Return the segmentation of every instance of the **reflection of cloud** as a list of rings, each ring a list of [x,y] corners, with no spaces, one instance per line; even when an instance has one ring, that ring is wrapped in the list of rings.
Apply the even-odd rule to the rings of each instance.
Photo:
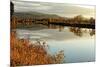
[[[70,27],[65,28],[60,32],[59,33],[59,29],[49,29],[45,27],[45,28],[41,26],[43,25],[40,26],[36,25],[35,24],[31,30],[30,28],[24,29],[18,29],[17,32],[20,37],[29,36],[30,36],[30,39],[35,39],[33,40],[38,39],[51,40],[60,41],[71,40],[79,38],[85,38],[83,37],[87,38],[90,37],[90,34],[94,35],[94,32],[95,30],[90,29],[92,30],[86,29],[80,28],[82,29],[78,28],[72,27],[74,28]],[[82,33],[82,37],[78,37],[81,35]]]
[[[28,30],[23,30],[25,31],[21,30],[17,30],[17,33],[20,33],[18,34],[23,36],[22,37],[26,35],[27,34],[24,34],[22,33],[29,32],[28,36],[29,35],[33,37],[33,39],[35,38],[33,36],[38,37],[36,38],[35,39],[41,38],[39,39],[51,40],[55,40],[59,41],[66,40],[75,39],[76,37],[73,33],[64,31],[60,32],[58,31],[60,30],[52,29],[43,29],[39,30],[34,30],[36,31]],[[67,28],[66,30],[68,31]]]
[[[35,39],[33,40],[38,39],[50,40],[61,41],[71,40],[75,39],[80,38],[80,37],[78,37],[71,32],[70,33],[69,28],[65,29],[62,31],[60,33],[58,29],[45,29],[37,30],[31,31],[33,30],[27,30],[29,29],[22,31],[24,30],[17,30],[17,34],[18,32],[20,37],[21,37],[25,36],[30,35],[31,39]],[[26,32],[30,32],[27,34],[25,34]],[[86,35],[85,38],[87,38]],[[90,34],[88,33],[87,33],[86,34]],[[88,36],[89,35],[87,35],[87,36]],[[83,38],[84,38],[85,37],[83,37]],[[81,37],[81,38],[82,38],[82,37]]]

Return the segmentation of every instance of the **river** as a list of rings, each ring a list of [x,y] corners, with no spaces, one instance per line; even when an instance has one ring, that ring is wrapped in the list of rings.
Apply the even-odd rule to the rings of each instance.
[[[93,29],[82,28],[74,27],[70,27],[64,26],[66,27],[52,25],[48,27],[48,26],[38,24],[34,24],[36,25],[32,25],[31,27],[18,28],[16,29],[17,33],[17,37],[20,38],[28,38],[32,43],[36,41],[37,40],[45,41],[48,44],[49,48],[48,48],[51,54],[54,54],[60,50],[64,50],[64,56],[65,54],[64,63],[69,63],[84,62],[90,62],[95,61],[95,30]]]

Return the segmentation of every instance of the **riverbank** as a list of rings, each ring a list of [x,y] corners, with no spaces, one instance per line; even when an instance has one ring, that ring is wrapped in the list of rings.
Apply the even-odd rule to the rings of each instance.
[[[11,36],[9,37],[11,37],[10,48],[11,46],[10,50],[11,48],[10,52],[11,56],[10,54],[10,62],[11,66],[21,66],[34,65],[38,65],[49,64],[62,63],[62,62],[64,58],[63,52],[61,51],[60,50],[57,54],[53,55],[47,54],[49,53],[45,50],[44,46],[35,44],[30,44],[29,40],[25,39],[18,39],[16,36],[16,32],[14,31],[15,32],[11,32]]]

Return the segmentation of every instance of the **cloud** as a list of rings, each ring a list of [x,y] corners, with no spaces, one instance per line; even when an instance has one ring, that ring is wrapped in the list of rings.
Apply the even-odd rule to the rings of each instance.
[[[52,14],[56,14],[62,16],[67,16],[71,15],[69,16],[73,15],[77,15],[81,14],[83,15],[87,15],[90,16],[88,15],[92,16],[95,15],[95,7],[94,6],[80,5],[76,5],[64,3],[63,4],[61,3],[57,4],[59,3],[54,3],[42,2],[38,2],[34,1],[36,2],[32,1],[25,1],[13,0],[13,2],[15,5],[15,11],[18,12],[23,12],[34,11],[44,13]],[[89,7],[93,7],[91,8],[89,8]],[[88,7],[87,9],[86,7],[87,7]]]

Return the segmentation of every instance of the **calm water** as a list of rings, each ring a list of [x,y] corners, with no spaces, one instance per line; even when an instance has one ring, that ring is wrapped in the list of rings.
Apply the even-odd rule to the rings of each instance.
[[[48,26],[39,25],[35,25],[29,28],[18,28],[17,31],[17,36],[20,38],[26,38],[30,39],[31,42],[35,42],[37,40],[46,41],[49,46],[49,52],[50,50],[51,54],[54,54],[60,50],[64,50],[64,53],[65,57],[64,62],[70,63],[74,62],[72,63],[79,62],[86,62],[95,61],[95,32],[94,34],[95,30],[82,28],[71,27],[67,27],[55,26],[52,25],[48,27]]]

